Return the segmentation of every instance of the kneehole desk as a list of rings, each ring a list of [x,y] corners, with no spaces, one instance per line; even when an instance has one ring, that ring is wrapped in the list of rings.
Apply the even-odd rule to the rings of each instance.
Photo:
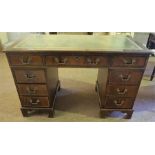
[[[49,36],[43,35],[30,35],[23,39],[22,39],[4,50],[6,54],[14,79],[21,103],[21,111],[24,116],[28,116],[30,111],[35,110],[48,111],[50,117],[54,117],[54,107],[57,91],[61,91],[60,87],[60,83],[58,75],[58,67],[98,68],[98,75],[95,89],[99,98],[100,116],[103,117],[107,116],[109,112],[118,111],[126,113],[125,118],[131,118],[133,111],[133,107],[143,75],[149,56],[152,53],[128,37],[122,36],[98,36],[76,35],[53,35]]]

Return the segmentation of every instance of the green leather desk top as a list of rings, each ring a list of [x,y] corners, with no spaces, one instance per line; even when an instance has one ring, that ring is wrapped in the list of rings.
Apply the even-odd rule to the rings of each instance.
[[[111,52],[113,51],[118,52],[116,51],[120,52],[131,51],[129,52],[135,51],[144,52],[144,49],[137,44],[131,39],[125,36],[108,36],[88,35],[30,35],[22,39],[13,45],[4,50],[4,51],[8,52],[15,51],[19,52],[26,51],[31,51],[35,52],[40,51],[47,51],[51,52],[53,51],[57,52],[61,51],[61,52],[65,51],[70,52],[78,51],[83,52],[99,52]]]

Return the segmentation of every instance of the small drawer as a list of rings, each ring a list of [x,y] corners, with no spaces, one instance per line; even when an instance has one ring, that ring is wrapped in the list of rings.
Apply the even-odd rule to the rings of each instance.
[[[49,107],[49,101],[48,97],[26,97],[20,96],[21,101],[22,105],[22,106],[27,107]]]
[[[87,59],[86,60],[85,63],[90,66],[108,66],[108,57],[104,56],[89,56],[85,58]]]
[[[107,88],[107,95],[111,96],[115,96],[119,97],[117,96],[122,97],[135,97],[137,93],[138,89],[138,86],[127,86],[113,85],[109,85]]]
[[[122,98],[110,97],[106,97],[106,100],[105,105],[103,105],[104,108],[111,109],[131,109],[133,107],[134,99],[132,98]]]
[[[115,67],[143,67],[145,66],[146,58],[144,57],[136,56],[138,57],[124,56],[114,56],[112,59],[112,66]]]
[[[34,96],[32,95],[39,96],[48,96],[48,93],[46,85],[32,84],[17,84],[18,91],[20,95],[31,95]]]
[[[17,83],[45,83],[46,81],[44,70],[22,70],[18,69],[20,70],[14,70],[15,76]]]
[[[47,56],[46,59],[46,65],[83,65],[85,61],[85,58],[81,56]]]
[[[9,60],[11,65],[20,65],[22,66],[25,65],[23,66],[28,65],[37,65],[35,66],[39,65],[43,65],[43,61],[41,56],[37,55],[27,55],[23,54],[25,55],[9,55]]]
[[[126,85],[130,84],[135,85],[139,84],[143,75],[143,70],[126,69],[125,69],[117,69],[113,70],[110,70],[109,77],[109,84],[122,84]]]

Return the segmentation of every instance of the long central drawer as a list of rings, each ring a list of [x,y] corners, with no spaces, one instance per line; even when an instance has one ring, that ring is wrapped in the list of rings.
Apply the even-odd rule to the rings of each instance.
[[[84,65],[82,66],[108,66],[108,57],[106,56],[46,56],[46,65],[56,65],[65,66],[69,65],[78,66]]]

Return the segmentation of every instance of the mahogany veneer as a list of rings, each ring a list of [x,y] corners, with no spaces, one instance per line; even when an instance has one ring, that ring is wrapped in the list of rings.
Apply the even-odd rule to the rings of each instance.
[[[66,35],[39,36],[31,35],[27,38],[23,39],[4,50],[7,56],[21,102],[21,109],[23,116],[28,116],[29,113],[34,110],[45,111],[49,111],[49,117],[53,117],[54,113],[54,107],[57,91],[60,90],[60,84],[58,76],[58,67],[80,67],[99,68],[96,86],[96,90],[99,97],[100,113],[100,117],[105,117],[110,112],[119,111],[127,114],[125,118],[131,118],[133,111],[133,106],[147,63],[149,56],[152,53],[140,45],[130,38],[122,36],[104,36]]]

